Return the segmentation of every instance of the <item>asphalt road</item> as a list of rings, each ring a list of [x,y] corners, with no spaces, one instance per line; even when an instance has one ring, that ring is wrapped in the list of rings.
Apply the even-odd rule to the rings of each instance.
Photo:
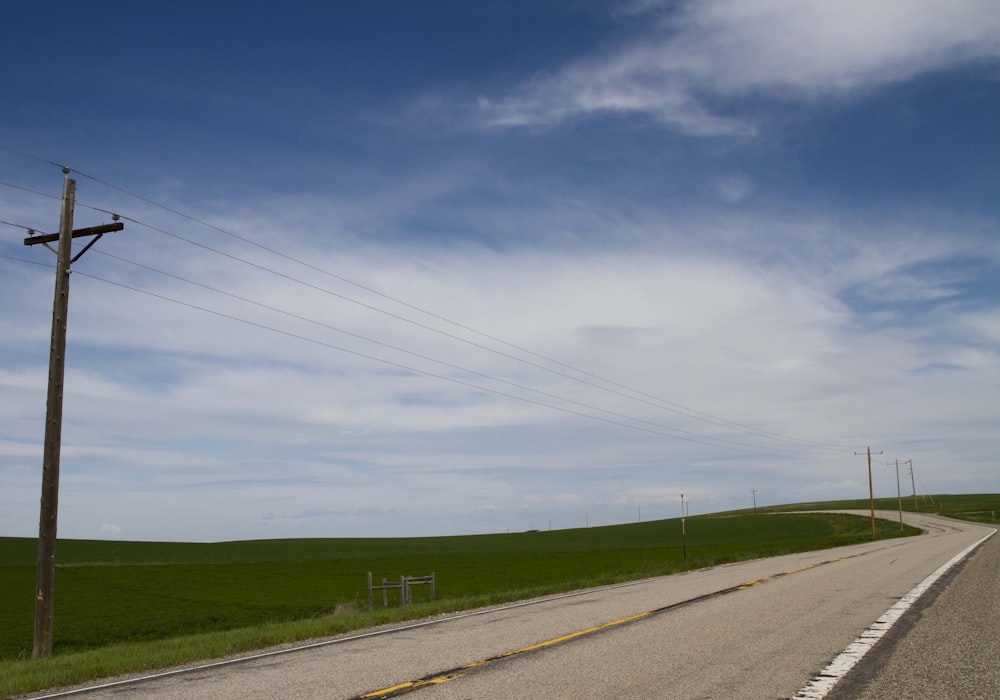
[[[985,536],[990,529],[953,520],[910,514],[907,521],[929,530],[926,535],[736,564],[435,620],[385,633],[362,635],[246,660],[74,693],[75,697],[96,698],[381,698],[407,694],[415,699],[520,698],[790,698],[904,595],[953,557]],[[978,606],[974,584],[971,598],[958,606]],[[903,694],[892,697],[929,697]]]
[[[975,698],[990,699],[1000,698],[1000,536],[993,536],[929,592],[871,654],[840,682],[828,696],[829,700],[878,700],[902,698],[969,699]]]

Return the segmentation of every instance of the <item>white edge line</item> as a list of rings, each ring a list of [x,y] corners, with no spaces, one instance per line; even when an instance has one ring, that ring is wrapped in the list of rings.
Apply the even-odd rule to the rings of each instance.
[[[931,586],[953,567],[967,557],[971,552],[997,532],[992,530],[982,538],[959,553],[927,577],[905,595],[873,623],[855,640],[793,696],[791,700],[819,700],[825,697],[833,688],[874,646]]]

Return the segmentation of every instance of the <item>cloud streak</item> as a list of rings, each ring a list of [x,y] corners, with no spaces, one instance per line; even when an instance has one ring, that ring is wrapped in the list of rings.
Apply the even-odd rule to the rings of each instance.
[[[922,74],[1000,57],[1000,8],[988,0],[962,0],[946,3],[935,0],[896,0],[876,3],[854,0],[842,2],[765,0],[713,0],[681,3],[680,9],[655,21],[660,3],[646,3],[635,12],[655,18],[650,29],[638,30],[617,47],[581,57],[520,85],[503,97],[482,96],[477,105],[481,123],[487,127],[551,126],[572,118],[605,113],[643,115],[686,134],[705,136],[753,136],[759,128],[750,119],[728,116],[728,102],[754,95],[784,101],[839,99],[913,79]]]

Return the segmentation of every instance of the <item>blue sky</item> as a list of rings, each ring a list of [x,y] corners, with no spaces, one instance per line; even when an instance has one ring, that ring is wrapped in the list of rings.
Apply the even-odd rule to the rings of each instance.
[[[997,491],[995,440],[1000,412],[1000,174],[1000,6],[986,0],[816,3],[751,0],[580,2],[283,3],[43,2],[8,9],[0,125],[0,347],[0,535],[36,535],[54,255],[22,244],[26,228],[57,231],[63,164],[75,170],[78,228],[125,216],[126,231],[104,238],[73,267],[60,504],[60,536],[199,541],[272,537],[454,534],[572,527],[676,516],[682,492],[698,513],[764,504],[866,495],[865,446],[873,446],[876,495],[896,495],[894,460],[912,460],[919,492]]]

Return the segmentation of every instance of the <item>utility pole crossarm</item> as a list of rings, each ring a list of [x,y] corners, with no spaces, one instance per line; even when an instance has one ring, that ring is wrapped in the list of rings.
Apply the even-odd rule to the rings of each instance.
[[[120,231],[124,229],[124,223],[120,222],[72,230],[71,238],[76,238]],[[45,234],[28,237],[24,239],[24,245],[28,246],[47,243],[58,242],[60,238],[60,234]]]

